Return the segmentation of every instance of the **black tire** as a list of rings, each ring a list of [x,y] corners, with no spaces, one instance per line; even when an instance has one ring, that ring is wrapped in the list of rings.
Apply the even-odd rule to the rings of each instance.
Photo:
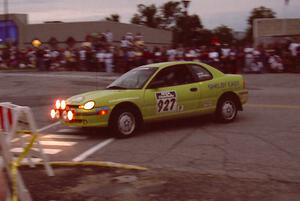
[[[136,134],[140,124],[139,118],[137,114],[133,109],[122,108],[118,108],[110,115],[112,115],[109,122],[109,129],[114,136],[118,138],[128,138],[133,136]]]
[[[223,97],[219,100],[216,111],[216,118],[218,122],[224,123],[228,123],[234,121],[237,115],[238,109],[238,104],[234,97],[228,96],[224,96],[226,97]]]

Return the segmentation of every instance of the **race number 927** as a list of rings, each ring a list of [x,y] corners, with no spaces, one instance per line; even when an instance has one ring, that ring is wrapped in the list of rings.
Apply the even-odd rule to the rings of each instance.
[[[156,93],[157,107],[157,112],[161,113],[162,112],[168,112],[175,111],[177,106],[177,101],[176,92],[174,91],[163,91],[165,92],[160,92]]]

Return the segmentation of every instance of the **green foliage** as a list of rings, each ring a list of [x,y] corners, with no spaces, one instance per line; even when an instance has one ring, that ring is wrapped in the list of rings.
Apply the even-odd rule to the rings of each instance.
[[[158,28],[160,24],[161,20],[160,16],[158,15],[158,11],[157,7],[153,4],[147,6],[143,4],[139,4],[138,7],[138,13],[133,16],[130,23],[143,25],[154,28]]]
[[[177,43],[181,43],[188,46],[192,46],[196,44],[194,43],[198,43],[199,38],[198,36],[200,31],[202,30],[203,26],[200,19],[198,15],[183,15],[178,17],[176,22],[176,26],[174,30],[174,42]]]
[[[167,2],[160,7],[160,13],[162,20],[160,27],[166,29],[172,29],[174,28],[176,24],[177,18],[183,14],[181,3],[177,1],[171,1]]]
[[[138,13],[134,14],[134,15],[131,19],[131,23],[136,24],[144,25],[149,27],[158,28],[168,29],[173,31],[174,38],[174,42],[179,43],[186,45],[191,45],[195,43],[195,38],[199,38],[198,33],[203,27],[202,23],[198,15],[187,15],[184,11],[183,5],[181,1],[168,1],[158,8],[153,4],[147,6],[143,4],[138,5]]]
[[[259,6],[261,7],[254,8],[251,12],[250,16],[249,16],[247,21],[248,25],[248,27],[246,31],[246,36],[245,41],[248,42],[253,42],[253,23],[255,19],[266,18],[275,18],[276,16],[276,14],[272,9],[264,7],[265,6]]]
[[[222,25],[218,27],[213,30],[213,32],[214,36],[218,38],[222,44],[223,43],[232,44],[232,43],[234,39],[233,30],[230,28],[224,25]]]
[[[110,16],[105,18],[106,21],[120,22],[120,16],[117,14],[111,14]]]

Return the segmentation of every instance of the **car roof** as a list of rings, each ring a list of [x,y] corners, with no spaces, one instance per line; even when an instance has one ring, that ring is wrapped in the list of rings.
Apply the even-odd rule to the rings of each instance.
[[[183,61],[175,61],[173,62],[164,62],[158,63],[148,64],[140,67],[151,67],[160,68],[160,69],[175,65],[186,64],[203,64],[199,62]]]

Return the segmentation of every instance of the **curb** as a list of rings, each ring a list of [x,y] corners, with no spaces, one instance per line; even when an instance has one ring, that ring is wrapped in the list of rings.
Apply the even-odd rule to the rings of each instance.
[[[61,167],[61,166],[72,167],[83,166],[81,167],[88,166],[105,167],[112,168],[116,168],[130,170],[136,170],[147,171],[148,169],[148,168],[140,166],[125,164],[112,162],[102,161],[90,161],[78,162],[62,161],[59,161],[55,162],[50,162],[48,163],[52,166],[56,166]],[[45,165],[42,163],[37,163],[34,165],[40,166]],[[29,166],[29,164],[24,164],[26,165],[20,165],[23,166]]]

